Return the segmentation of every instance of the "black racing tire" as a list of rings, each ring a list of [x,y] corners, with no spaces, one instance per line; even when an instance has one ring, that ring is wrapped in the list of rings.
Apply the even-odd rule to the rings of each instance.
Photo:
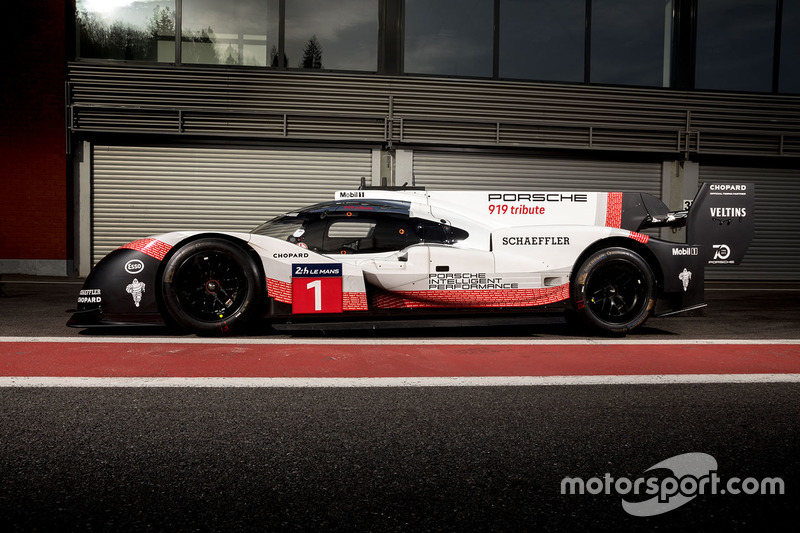
[[[651,314],[655,305],[656,291],[654,274],[646,261],[637,252],[624,248],[614,247],[597,251],[588,257],[576,271],[572,281],[571,296],[575,313],[583,323],[594,329],[608,334],[623,335],[642,325]]]
[[[191,242],[181,248],[167,261],[162,276],[161,293],[164,310],[170,319],[179,327],[201,334],[224,334],[241,329],[248,324],[255,315],[259,306],[262,285],[259,271],[255,263],[243,248],[227,240],[216,238],[208,238]]]

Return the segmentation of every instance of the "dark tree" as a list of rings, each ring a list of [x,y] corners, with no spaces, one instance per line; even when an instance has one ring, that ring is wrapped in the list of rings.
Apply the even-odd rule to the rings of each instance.
[[[182,50],[183,54],[182,59],[182,63],[211,64],[219,64],[221,61],[215,45],[216,41],[216,37],[212,28],[208,27],[199,31],[184,30],[182,37],[183,46]]]
[[[78,13],[77,19],[80,42],[79,53],[81,57],[89,57],[113,59],[140,60],[158,60],[157,46],[160,39],[174,42],[175,28],[175,13],[168,8],[160,9],[156,8],[145,30],[120,21],[115,21],[110,24],[106,23],[93,13],[82,11]]]
[[[222,62],[228,65],[235,65],[239,64],[239,57],[238,50],[234,49],[233,44],[229,44],[224,53],[225,58]]]
[[[280,67],[279,60],[279,56],[277,48],[273,45],[270,51],[270,65],[274,68]],[[284,52],[283,60],[284,59],[283,65],[286,67],[289,65],[289,59]]]
[[[313,35],[306,45],[303,53],[303,57],[300,64],[300,68],[315,69],[322,69],[322,48],[315,34]]]
[[[148,25],[148,28],[151,34],[156,37],[161,36],[170,36],[174,37],[175,33],[175,13],[168,7],[161,9],[157,7],[154,9],[153,16]]]

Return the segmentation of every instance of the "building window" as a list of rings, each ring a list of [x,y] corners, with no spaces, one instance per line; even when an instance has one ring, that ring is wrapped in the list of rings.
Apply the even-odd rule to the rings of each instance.
[[[83,58],[110,59],[140,61],[175,62],[175,0],[124,3],[95,0],[76,0],[76,16],[78,40],[77,56]]]
[[[767,92],[772,91],[773,77],[773,58],[775,35],[776,0],[698,0],[696,65],[695,78],[697,88],[707,89]]]
[[[558,82],[800,94],[800,32],[800,0],[341,0],[335,3],[310,0],[76,0],[77,58],[187,64],[252,66],[265,68],[371,72],[394,75],[402,73]]]
[[[800,55],[800,34],[797,30],[800,26],[800,0],[783,0],[782,13],[782,27],[780,49],[780,66],[779,93],[800,93],[800,63],[798,59]]]
[[[378,31],[378,0],[340,0],[336,2],[322,2],[315,0],[286,0],[285,46],[285,65],[290,68],[304,68],[355,71],[377,71]]]
[[[503,78],[579,82],[584,81],[586,0],[500,0],[499,76]]]
[[[278,0],[229,0],[225,2],[214,0],[182,0],[181,49],[181,62],[189,64],[212,64],[266,66],[271,65],[270,50],[277,49],[278,27]]]
[[[409,73],[451,75],[480,77],[493,77],[494,15],[494,0],[488,0],[405,0],[405,18],[404,71]]]
[[[673,0],[591,0],[591,21],[590,82],[625,85],[666,87],[670,85],[672,38]]]

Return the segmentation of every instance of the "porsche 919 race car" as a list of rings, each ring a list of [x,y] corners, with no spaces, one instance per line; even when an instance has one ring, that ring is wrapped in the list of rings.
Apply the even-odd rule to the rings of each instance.
[[[168,323],[201,334],[224,334],[250,324],[289,323],[307,319],[377,323],[387,317],[401,320],[469,314],[490,317],[569,312],[593,330],[622,335],[642,325],[651,315],[664,316],[704,307],[704,270],[707,264],[738,264],[753,236],[753,184],[702,184],[689,210],[672,212],[657,198],[641,193],[491,191],[429,191],[419,188],[370,188],[337,192],[333,201],[324,202],[277,217],[247,233],[219,231],[170,232],[130,242],[110,253],[93,268],[79,293],[78,308],[67,324],[74,327],[112,326]],[[642,233],[653,228],[686,226],[686,242],[674,243]]]

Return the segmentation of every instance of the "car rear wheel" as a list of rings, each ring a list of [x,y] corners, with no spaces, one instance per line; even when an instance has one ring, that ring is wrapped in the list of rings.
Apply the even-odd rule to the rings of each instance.
[[[258,306],[261,283],[257,267],[245,250],[233,243],[222,239],[202,239],[188,244],[177,251],[167,262],[162,279],[162,299],[165,310],[173,321],[181,327],[203,334],[223,334],[245,326],[254,315]]]
[[[655,306],[655,282],[653,273],[647,262],[638,254],[626,248],[607,248],[594,253],[583,262],[573,278],[572,291],[572,299],[576,314],[590,327],[612,334],[624,334],[638,327],[646,321]]]

